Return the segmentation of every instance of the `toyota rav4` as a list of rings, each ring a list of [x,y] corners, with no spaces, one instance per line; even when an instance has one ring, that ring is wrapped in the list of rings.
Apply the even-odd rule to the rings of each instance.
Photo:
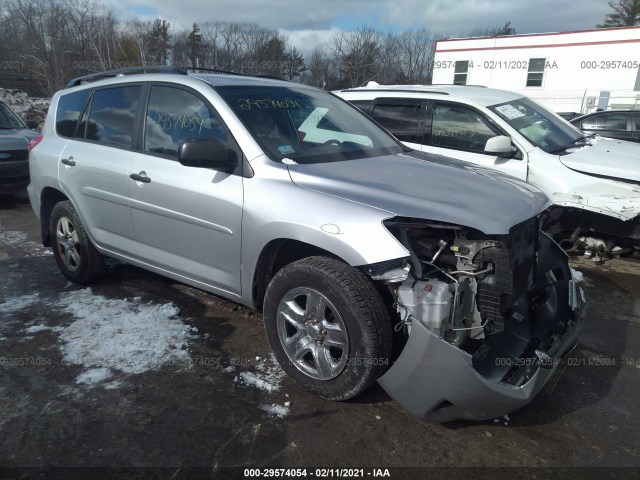
[[[263,311],[267,339],[280,365],[296,383],[326,399],[343,400],[356,396],[376,381],[411,413],[431,420],[484,419],[506,414],[530,402],[555,371],[559,360],[576,345],[583,318],[584,297],[574,280],[565,253],[538,227],[549,203],[545,195],[525,182],[447,158],[411,151],[350,104],[315,88],[278,80],[157,68],[141,73],[115,71],[78,79],[53,97],[41,140],[31,151],[29,197],[41,224],[44,245],[51,246],[62,274],[81,284],[101,278],[107,255]]]

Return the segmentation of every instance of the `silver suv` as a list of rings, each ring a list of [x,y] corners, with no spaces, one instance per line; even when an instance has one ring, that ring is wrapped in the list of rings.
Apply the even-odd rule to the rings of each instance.
[[[99,278],[104,270],[104,256],[116,258],[263,311],[267,338],[280,365],[299,385],[327,399],[344,400],[356,396],[376,381],[411,413],[440,422],[457,418],[484,419],[506,414],[530,402],[554,372],[559,359],[576,345],[582,322],[584,298],[575,283],[564,252],[539,229],[540,216],[549,205],[547,197],[533,187],[509,177],[441,157],[410,151],[350,104],[320,90],[288,82],[252,77],[161,69],[155,73],[111,72],[76,80],[54,96],[44,128],[44,139],[31,151],[30,201],[41,222],[44,245],[52,245],[58,266],[67,277],[82,284]]]

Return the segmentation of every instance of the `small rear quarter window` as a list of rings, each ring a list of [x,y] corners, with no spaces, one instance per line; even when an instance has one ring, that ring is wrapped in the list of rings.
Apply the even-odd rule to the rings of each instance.
[[[84,107],[90,92],[90,89],[84,90],[63,95],[59,98],[56,114],[56,130],[57,134],[63,137],[73,137],[74,132],[80,115]]]

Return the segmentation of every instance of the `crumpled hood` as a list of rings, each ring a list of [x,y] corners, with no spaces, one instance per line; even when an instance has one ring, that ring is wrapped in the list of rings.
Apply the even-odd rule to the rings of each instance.
[[[560,156],[560,161],[567,167],[580,172],[640,182],[640,144],[598,136],[590,140],[591,145],[569,150],[569,154]]]
[[[26,150],[31,139],[38,135],[36,132],[28,129],[0,129],[0,151],[9,150]]]
[[[538,214],[550,204],[548,198],[538,189],[516,179],[487,169],[445,157],[417,152],[363,159],[313,164],[298,164],[288,165],[292,181],[301,187],[350,200],[388,211],[396,216],[411,217],[451,223],[475,228],[488,234],[506,234],[511,227]]]

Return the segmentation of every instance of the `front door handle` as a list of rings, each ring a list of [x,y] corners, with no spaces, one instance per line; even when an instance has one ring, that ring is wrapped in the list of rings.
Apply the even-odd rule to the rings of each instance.
[[[146,177],[146,172],[142,171],[140,173],[136,174],[130,174],[130,178],[136,181],[137,182],[146,183],[150,183],[151,179],[147,176]]]
[[[73,157],[68,157],[70,158],[61,159],[61,163],[67,166],[72,167],[76,165],[76,163],[73,159]]]

